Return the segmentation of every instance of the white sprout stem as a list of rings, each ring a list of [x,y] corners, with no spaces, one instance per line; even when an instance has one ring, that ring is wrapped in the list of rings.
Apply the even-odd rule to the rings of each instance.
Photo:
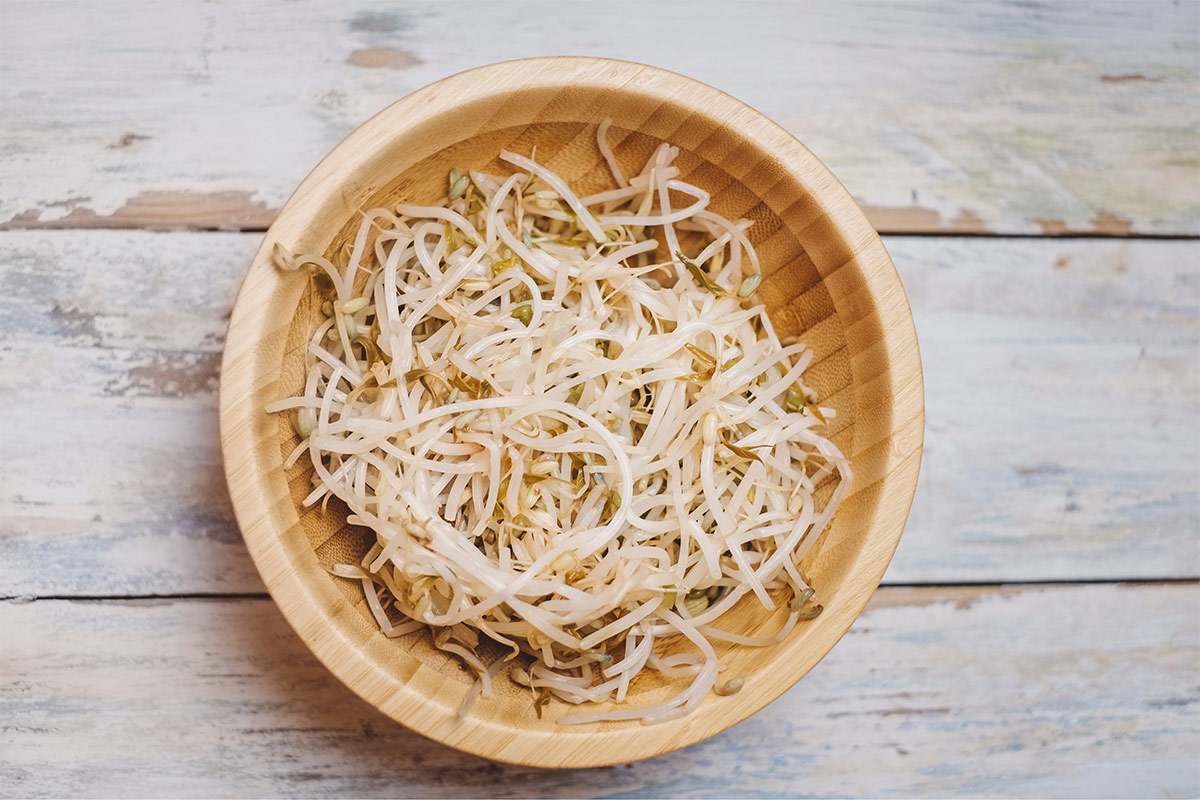
[[[561,178],[543,167],[524,157],[504,150],[500,155],[501,158],[539,177],[560,194],[562,198],[577,215],[581,224],[585,227],[596,242],[605,242],[605,236],[598,223],[591,213]]]
[[[599,149],[618,185],[626,188],[629,184],[623,173],[607,140],[607,136],[612,120],[606,117],[600,124],[597,131],[597,141]]]

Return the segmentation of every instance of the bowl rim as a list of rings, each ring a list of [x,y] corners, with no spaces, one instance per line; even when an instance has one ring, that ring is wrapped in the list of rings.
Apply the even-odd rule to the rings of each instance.
[[[909,304],[890,256],[857,203],[826,167],[786,130],[743,102],[702,82],[650,65],[594,57],[558,56],[501,62],[459,72],[413,92],[387,106],[349,134],[305,177],[271,224],[251,262],[234,303],[222,359],[219,395],[219,426],[226,479],[239,527],[269,593],[305,644],[343,683],[372,705],[416,732],[455,748],[494,760],[542,768],[598,766],[644,759],[701,741],[753,715],[801,679],[845,634],[877,588],[903,532],[916,488],[923,446],[924,386],[916,335]],[[681,105],[721,125],[736,124],[739,135],[776,160],[805,187],[838,232],[854,243],[854,253],[880,319],[894,399],[891,431],[882,441],[901,435],[895,409],[903,410],[904,448],[888,447],[872,526],[838,590],[839,602],[816,620],[786,679],[747,685],[724,714],[697,714],[654,726],[599,725],[582,736],[557,736],[545,730],[525,730],[515,742],[479,735],[480,719],[449,720],[439,711],[431,711],[410,681],[399,686],[366,654],[367,644],[351,640],[338,618],[357,611],[342,597],[310,580],[295,560],[304,553],[286,546],[287,511],[295,512],[285,486],[271,486],[263,464],[271,459],[250,435],[257,414],[255,394],[278,377],[259,373],[258,343],[290,325],[294,308],[265,308],[249,299],[273,294],[280,284],[269,253],[281,230],[317,215],[324,199],[336,193],[351,164],[367,162],[397,131],[498,91],[567,86],[632,93]]]

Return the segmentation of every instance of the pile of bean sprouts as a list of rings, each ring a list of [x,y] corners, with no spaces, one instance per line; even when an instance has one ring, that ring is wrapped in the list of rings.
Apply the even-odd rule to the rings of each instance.
[[[744,679],[721,675],[713,640],[757,647],[778,642],[822,609],[798,567],[849,489],[848,461],[822,433],[828,410],[800,379],[813,354],[802,343],[779,340],[756,294],[762,275],[743,222],[732,222],[710,211],[708,193],[677,178],[676,149],[664,143],[636,177],[623,175],[607,143],[604,123],[597,140],[618,187],[583,197],[533,159],[505,151],[500,157],[517,171],[505,177],[451,169],[443,205],[370,209],[341,268],[320,255],[296,255],[276,243],[274,261],[283,269],[307,268],[332,286],[307,350],[307,379],[302,395],[270,404],[268,411],[291,411],[301,441],[287,461],[289,468],[307,452],[314,472],[306,506],[337,496],[351,511],[347,521],[373,530],[377,540],[360,564],[334,564],[333,574],[359,581],[378,626],[389,638],[429,629],[433,643],[479,675],[458,713],[465,715],[506,665],[512,681],[529,689],[539,718],[546,702],[616,702],[618,709],[559,717],[562,724],[637,719],[653,724],[688,714],[711,692],[733,694]],[[721,630],[719,619],[748,594],[767,610],[789,606],[783,627],[758,637]],[[645,669],[691,681],[666,703],[624,709],[632,679]],[[509,648],[486,664],[480,639]]]

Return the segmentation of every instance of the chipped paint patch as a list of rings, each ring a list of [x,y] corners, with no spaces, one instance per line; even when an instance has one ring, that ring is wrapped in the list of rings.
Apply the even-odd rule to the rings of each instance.
[[[0,225],[0,230],[33,229],[117,229],[140,228],[155,230],[210,229],[234,230],[267,228],[279,211],[262,201],[256,201],[249,191],[225,191],[202,193],[183,191],[144,191],[132,197],[111,214],[98,214],[91,208],[75,205],[65,216],[42,220],[42,209],[31,209],[19,213]]]
[[[862,203],[861,207],[871,224],[881,233],[921,231],[925,232],[939,230],[941,226],[941,215],[937,210],[916,206],[898,207],[867,205]]]
[[[356,50],[350,54],[347,63],[353,66],[365,68],[388,69],[400,70],[412,67],[422,63],[418,57],[408,52],[394,48],[380,46],[382,47],[372,47]]]
[[[980,234],[993,233],[981,216],[966,208],[961,208],[955,217],[946,220],[938,210],[919,206],[882,206],[859,204],[869,220],[879,233],[947,233]],[[1065,220],[1052,218],[1040,218],[1032,220],[1044,235],[1069,235],[1073,234],[1125,236],[1133,235],[1133,222],[1105,211],[1098,211],[1090,221],[1090,227],[1072,228]]]
[[[961,208],[956,216],[948,220],[944,219],[941,213],[934,209],[914,205],[910,206],[882,206],[861,204],[862,209],[873,226],[881,233],[988,233],[989,231],[983,218],[969,209]]]
[[[986,233],[987,229],[983,219],[968,209],[962,208],[956,217],[949,222],[949,229],[956,232],[971,233]]]
[[[1098,211],[1091,221],[1093,226],[1093,232],[1097,233],[1124,236],[1130,234],[1133,226],[1131,221],[1104,211]]]
[[[1009,598],[1020,594],[1023,587],[998,585],[983,586],[891,588],[886,591],[876,592],[866,609],[867,614],[874,610],[899,607],[912,608],[919,608],[942,604],[952,604],[955,610],[966,610],[983,600],[993,598]]]
[[[1060,219],[1034,219],[1042,234],[1049,235],[1091,234],[1122,236],[1133,235],[1133,225],[1131,221],[1117,216],[1105,211],[1099,211],[1090,221],[1091,227],[1072,228],[1064,221]]]
[[[1139,73],[1132,73],[1130,74],[1115,74],[1111,75],[1107,74],[1100,76],[1100,81],[1104,83],[1154,82],[1162,82],[1164,79],[1160,77],[1148,77]]]
[[[1048,235],[1060,235],[1070,233],[1070,229],[1066,223],[1060,219],[1035,219],[1034,221],[1039,227],[1042,233]]]

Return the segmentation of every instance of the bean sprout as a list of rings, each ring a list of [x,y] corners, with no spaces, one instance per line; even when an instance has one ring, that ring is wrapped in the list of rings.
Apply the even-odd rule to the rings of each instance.
[[[268,412],[290,411],[300,440],[287,463],[307,455],[314,471],[307,506],[338,498],[351,510],[347,522],[372,529],[376,542],[360,564],[334,564],[333,575],[361,582],[369,610],[389,638],[430,630],[433,643],[479,676],[459,712],[464,716],[512,658],[511,679],[533,693],[537,715],[551,698],[568,703],[624,703],[632,680],[645,669],[688,683],[675,697],[656,706],[587,712],[558,718],[564,724],[640,719],[648,725],[688,714],[711,692],[732,696],[745,682],[740,675],[718,682],[717,641],[752,647],[775,644],[822,609],[798,567],[850,488],[848,461],[822,433],[833,414],[799,378],[813,355],[800,342],[780,343],[756,294],[763,279],[744,224],[709,211],[709,193],[678,178],[674,148],[662,144],[639,175],[627,179],[606,140],[607,122],[598,129],[598,146],[619,188],[582,198],[548,168],[513,152],[500,155],[521,172],[502,178],[452,168],[444,204],[367,210],[344,266],[276,244],[273,259],[282,270],[308,268],[330,282],[322,323],[309,341],[304,393],[268,405]],[[754,637],[720,630],[718,620],[743,599],[769,609],[788,607],[782,626]],[[480,637],[512,650],[486,664]]]

